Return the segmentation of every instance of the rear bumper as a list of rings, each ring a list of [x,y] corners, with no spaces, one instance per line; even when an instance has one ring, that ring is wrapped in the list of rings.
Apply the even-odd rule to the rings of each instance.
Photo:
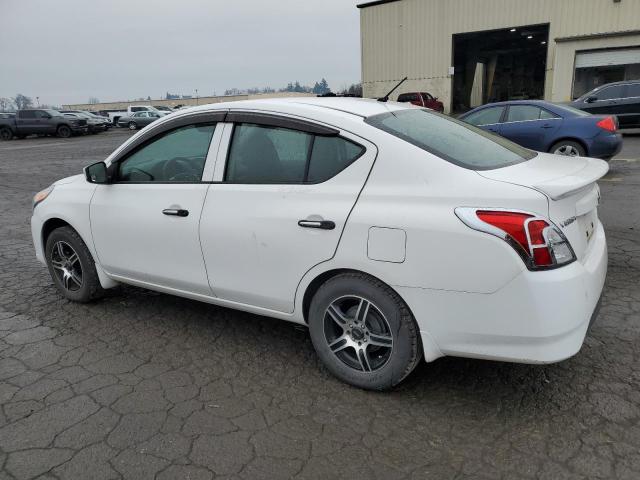
[[[420,327],[426,359],[431,360],[443,355],[459,356],[524,363],[554,363],[573,356],[580,350],[589,326],[597,314],[597,308],[604,284],[607,267],[607,249],[603,226],[599,224],[595,232],[589,252],[583,260],[551,271],[539,272],[524,271],[501,289],[491,294],[483,294],[396,287],[413,312]]]
[[[589,156],[595,158],[607,159],[616,155],[621,151],[623,144],[623,136],[619,133],[604,133],[598,135],[592,139],[589,148]]]

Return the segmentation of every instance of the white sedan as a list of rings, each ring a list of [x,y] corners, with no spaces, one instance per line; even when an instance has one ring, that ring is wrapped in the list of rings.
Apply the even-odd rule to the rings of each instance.
[[[47,265],[57,290],[70,300],[86,303],[120,282],[307,325],[315,349],[329,371],[350,384],[369,389],[389,389],[408,376],[424,355],[427,362],[448,355],[531,363],[557,362],[578,353],[599,303],[607,268],[606,239],[597,212],[600,196],[596,181],[608,171],[606,162],[587,158],[569,158],[534,152],[443,115],[403,104],[344,98],[298,98],[224,103],[191,108],[160,119],[128,140],[104,161],[85,168],[85,173],[61,180],[36,195],[31,225],[37,258]]]

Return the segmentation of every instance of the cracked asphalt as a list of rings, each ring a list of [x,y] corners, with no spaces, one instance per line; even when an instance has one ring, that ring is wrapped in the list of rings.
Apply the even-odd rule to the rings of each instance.
[[[32,194],[60,178],[80,172],[83,166],[102,159],[130,134],[120,130],[66,140],[44,137],[0,143],[0,403],[0,479],[285,479],[345,478],[358,479],[640,479],[640,173],[640,135],[626,137],[625,148],[601,184],[603,203],[600,213],[607,230],[610,252],[609,272],[600,315],[578,355],[557,365],[531,366],[452,358],[421,365],[398,389],[388,393],[371,393],[352,388],[333,379],[318,363],[306,330],[283,322],[126,286],[111,290],[106,298],[88,305],[73,304],[59,297],[44,266],[35,261],[29,226]]]

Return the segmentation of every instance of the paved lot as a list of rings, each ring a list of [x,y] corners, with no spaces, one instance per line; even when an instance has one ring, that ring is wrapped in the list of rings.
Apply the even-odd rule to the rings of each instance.
[[[524,479],[640,478],[640,160],[640,135],[627,138],[624,150],[601,185],[604,203],[601,212],[610,243],[610,268],[601,314],[579,355],[563,363],[546,366],[511,365],[485,361],[445,358],[421,367],[396,391],[379,395],[351,388],[333,379],[319,365],[305,330],[281,322],[130,287],[115,288],[104,301],[82,306],[62,300],[53,287],[46,269],[34,259],[29,227],[32,194],[58,178],[80,172],[81,167],[103,158],[130,134],[124,130],[92,137],[14,140],[0,144],[0,396],[0,478],[112,479],[309,478],[425,479],[480,478]]]

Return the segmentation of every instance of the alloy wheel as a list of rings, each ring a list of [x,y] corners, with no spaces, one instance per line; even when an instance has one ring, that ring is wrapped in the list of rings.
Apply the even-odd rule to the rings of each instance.
[[[77,291],[82,287],[83,279],[83,274],[81,264],[78,256],[74,249],[67,242],[59,241],[54,244],[51,255],[51,264],[54,270],[56,276],[65,289],[71,291]]]
[[[132,130],[136,130],[137,128],[137,127],[136,123],[132,122],[130,122],[128,126],[129,129]]]
[[[576,157],[580,156],[580,152],[572,145],[563,145],[559,147],[554,151],[554,154],[568,156]]]
[[[330,350],[340,361],[351,368],[365,373],[377,371],[386,365],[390,358],[393,351],[393,336],[388,322],[381,310],[373,303],[366,299],[355,295],[347,295],[334,300],[327,309],[324,316],[324,329],[325,339]]]

